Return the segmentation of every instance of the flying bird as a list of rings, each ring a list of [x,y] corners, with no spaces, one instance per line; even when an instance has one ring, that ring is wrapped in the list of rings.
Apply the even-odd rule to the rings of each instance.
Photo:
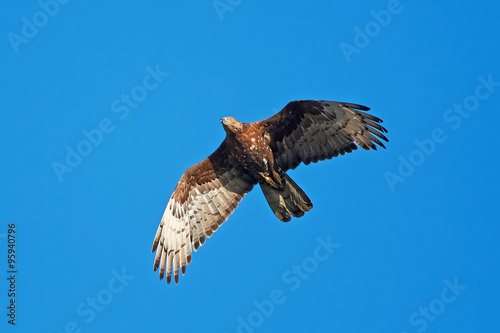
[[[215,152],[199,163],[187,169],[182,176],[168,202],[155,236],[152,251],[156,251],[154,266],[155,271],[159,268],[160,281],[166,276],[167,285],[171,282],[172,271],[177,285],[180,270],[183,276],[192,258],[191,252],[192,248],[196,251],[228,218],[237,207],[242,198],[258,183],[270,207],[278,219],[284,222],[290,221],[292,217],[300,217],[313,208],[311,201],[301,188],[285,172],[296,167],[301,163],[308,164],[350,153],[360,147],[366,150],[377,149],[377,145],[386,148],[380,140],[389,141],[384,135],[388,130],[381,126],[382,120],[365,112],[370,108],[361,105],[339,102],[316,100],[300,100],[290,102],[278,113],[265,120],[249,123],[242,123],[231,117],[225,117],[220,120],[226,133],[225,139]]]

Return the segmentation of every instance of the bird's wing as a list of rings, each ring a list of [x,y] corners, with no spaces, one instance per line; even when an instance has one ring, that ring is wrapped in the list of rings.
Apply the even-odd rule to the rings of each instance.
[[[168,203],[155,236],[152,252],[156,251],[154,266],[155,272],[159,266],[160,281],[164,276],[166,271],[167,283],[170,283],[172,270],[177,284],[179,273],[179,267],[184,276],[186,267],[191,261],[191,245],[195,251],[205,242],[206,237],[210,237],[235,209],[245,194],[252,190],[255,183],[252,177],[239,167],[237,163],[232,163],[233,159],[224,141],[219,148],[209,157],[185,171],[175,189]]]
[[[271,147],[275,155],[276,160],[284,171],[295,168],[302,162],[306,164],[332,158],[358,149],[357,145],[367,150],[377,148],[376,144],[384,148],[384,144],[380,140],[389,141],[382,133],[387,133],[386,129],[379,124],[382,120],[363,111],[369,111],[368,107],[355,104],[327,101],[305,100],[291,101],[279,112],[270,118],[256,123],[264,133],[269,134]]]

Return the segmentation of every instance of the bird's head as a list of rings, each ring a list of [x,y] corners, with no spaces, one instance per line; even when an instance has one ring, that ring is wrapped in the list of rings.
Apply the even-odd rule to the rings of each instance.
[[[220,120],[224,128],[227,133],[234,133],[241,132],[243,128],[243,124],[232,117],[225,117]]]

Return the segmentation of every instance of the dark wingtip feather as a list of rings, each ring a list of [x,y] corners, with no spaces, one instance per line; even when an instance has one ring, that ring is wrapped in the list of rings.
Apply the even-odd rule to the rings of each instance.
[[[169,274],[167,274],[167,279],[166,277],[167,284],[168,286],[171,282],[171,275]]]
[[[377,135],[377,136],[387,142],[389,142],[389,141],[386,136],[380,133]]]
[[[370,109],[369,107],[357,104],[351,103],[341,103],[344,105],[350,108],[365,111],[369,111]]]

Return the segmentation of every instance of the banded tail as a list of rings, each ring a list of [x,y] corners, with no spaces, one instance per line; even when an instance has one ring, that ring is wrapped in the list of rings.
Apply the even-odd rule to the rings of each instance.
[[[261,188],[266,199],[270,207],[273,211],[277,218],[284,222],[288,222],[291,220],[291,216],[296,217],[300,217],[304,215],[304,213],[311,210],[313,206],[311,201],[301,188],[285,173],[283,173],[282,188],[277,188],[272,186],[267,183],[260,183]]]

